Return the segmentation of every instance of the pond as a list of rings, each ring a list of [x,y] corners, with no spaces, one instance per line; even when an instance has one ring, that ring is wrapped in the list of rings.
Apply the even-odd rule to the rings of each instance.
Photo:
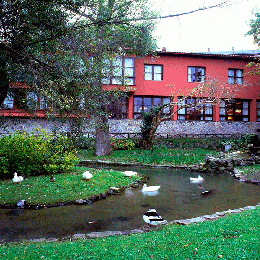
[[[204,179],[202,186],[195,183],[190,183],[189,177],[198,177],[197,173],[179,169],[153,168],[138,167],[140,168],[112,167],[116,170],[133,170],[150,177],[147,185],[162,185],[157,194],[146,195],[141,192],[141,187],[128,189],[120,195],[108,197],[91,205],[75,205],[37,210],[28,210],[18,209],[14,210],[0,209],[1,218],[0,227],[0,241],[16,241],[28,239],[47,238],[59,238],[78,233],[87,233],[95,231],[119,231],[140,228],[145,224],[141,216],[150,208],[155,208],[163,218],[169,221],[196,217],[230,209],[234,209],[246,206],[259,204],[260,190],[259,186],[239,182],[229,175],[218,175],[210,176],[206,174],[201,174]],[[202,195],[203,190],[213,190],[214,192],[208,195]]]

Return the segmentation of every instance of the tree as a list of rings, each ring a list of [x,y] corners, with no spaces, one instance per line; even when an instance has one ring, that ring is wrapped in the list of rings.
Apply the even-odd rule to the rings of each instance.
[[[230,100],[234,97],[234,94],[241,88],[238,86],[231,86],[224,84],[222,84],[216,80],[207,78],[207,80],[198,84],[199,85],[187,93],[180,93],[177,89],[173,88],[172,90],[173,92],[172,96],[179,97],[176,101],[172,98],[168,104],[163,104],[155,107],[151,107],[149,111],[143,113],[143,117],[141,127],[141,134],[140,147],[144,149],[150,149],[153,147],[155,138],[156,131],[159,125],[163,122],[169,120],[176,114],[183,109],[187,108],[191,111],[192,115],[195,119],[200,120],[200,111],[203,110],[212,109],[214,105],[218,105],[223,99]]]

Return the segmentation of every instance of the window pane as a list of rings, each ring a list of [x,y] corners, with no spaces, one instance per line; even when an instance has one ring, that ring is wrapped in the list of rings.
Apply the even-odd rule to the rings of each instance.
[[[113,70],[113,74],[114,76],[118,76],[118,77],[122,76],[122,69],[119,67],[115,67]]]
[[[153,101],[153,105],[156,106],[160,105],[161,103],[161,98],[154,98]]]
[[[236,78],[236,84],[240,84],[241,86],[242,82],[242,78]]]
[[[103,78],[102,80],[102,84],[110,84],[110,79],[108,78]]]
[[[236,77],[242,77],[242,70],[236,70]]]
[[[246,117],[243,117],[242,121],[248,122],[250,120]]]
[[[119,78],[114,78],[116,77],[112,78],[112,84],[122,84],[122,80]]]
[[[134,68],[125,68],[124,71],[125,75],[124,73],[124,76],[129,77],[133,77],[134,75]]]
[[[249,104],[248,103],[250,102],[245,101],[243,103],[242,101],[243,108],[249,108]]]
[[[143,107],[144,111],[146,111],[150,110],[151,107],[151,103],[152,99],[150,98],[146,98],[142,99],[144,100],[144,109]]]
[[[161,74],[162,72],[162,66],[154,66],[154,73],[156,73]]]
[[[260,110],[257,110],[257,116],[260,116]]]
[[[248,109],[243,109],[242,111],[243,115],[248,115]]]
[[[125,84],[125,85],[129,85],[130,86],[134,85],[134,79],[132,78],[127,78],[124,80]]]
[[[185,108],[183,108],[179,110],[178,113],[179,114],[185,114]]]
[[[234,83],[234,78],[229,77],[228,80],[228,84],[234,84],[235,82]]]
[[[178,120],[185,120],[185,116],[179,115],[178,116]]]
[[[234,70],[229,69],[228,72],[228,76],[234,77],[235,73]]]
[[[257,103],[257,108],[260,108],[260,102],[258,100]]]
[[[122,59],[120,58],[116,58],[112,60],[112,65],[114,66],[118,66],[122,67]]]
[[[134,67],[134,59],[132,58],[125,58],[125,67]]]
[[[212,119],[213,118],[208,116],[206,117],[205,118],[206,121],[211,121]]]
[[[142,98],[140,97],[134,97],[134,112],[141,112],[142,110]]]
[[[152,73],[152,66],[148,65],[146,65],[145,68],[145,72],[149,72]]]
[[[225,108],[220,108],[220,113],[219,111],[220,115],[225,115]]]
[[[145,80],[152,80],[152,73],[145,73]]]
[[[154,80],[157,81],[161,81],[162,79],[162,75],[160,74],[154,74]]]

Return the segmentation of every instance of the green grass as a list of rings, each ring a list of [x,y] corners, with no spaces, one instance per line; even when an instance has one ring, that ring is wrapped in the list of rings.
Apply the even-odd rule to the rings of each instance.
[[[219,153],[213,150],[201,149],[189,149],[185,150],[181,149],[156,148],[151,150],[140,150],[136,149],[132,150],[116,150],[111,152],[113,153],[109,156],[94,156],[93,151],[87,150],[82,150],[78,153],[81,160],[87,159],[98,160],[107,160],[115,162],[125,162],[143,164],[160,164],[183,165],[190,165],[202,163],[206,161],[206,154],[210,154],[215,155]]]
[[[223,259],[229,260],[240,259],[248,259],[253,260],[260,259],[260,248],[259,231],[260,225],[259,221],[260,213],[260,207],[256,207],[258,209],[245,211],[238,214],[233,214],[217,220],[204,222],[199,224],[193,224],[186,226],[169,225],[158,231],[154,231],[149,233],[93,239],[88,239],[74,242],[68,241],[64,242],[42,243],[15,243],[3,244],[0,248],[0,258],[5,259],[104,259],[126,259],[130,260],[149,259]]]
[[[248,179],[252,179],[257,178],[255,179],[260,179],[260,166],[259,164],[255,164],[255,165],[246,166],[236,167],[237,169],[241,170],[243,174],[247,176]]]
[[[76,167],[74,173],[68,174],[59,174],[55,175],[55,182],[50,182],[50,176],[27,177],[21,184],[12,183],[11,180],[5,180],[0,182],[0,204],[16,204],[18,200],[24,199],[30,204],[52,204],[54,203],[80,199],[85,199],[91,196],[108,191],[111,186],[119,187],[120,186],[127,186],[132,182],[138,179],[140,177],[134,176],[130,178],[125,176],[120,172],[104,170],[88,169],[93,174],[93,178],[91,180],[87,181],[82,180],[82,172],[87,170],[84,168]]]

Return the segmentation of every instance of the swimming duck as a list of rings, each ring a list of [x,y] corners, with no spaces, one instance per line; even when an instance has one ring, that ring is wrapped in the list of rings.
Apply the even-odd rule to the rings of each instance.
[[[13,183],[18,183],[22,182],[24,178],[22,177],[24,176],[18,176],[16,172],[14,174],[14,178],[12,180]]]
[[[148,225],[155,226],[165,224],[167,224],[167,221],[162,218],[157,212],[155,209],[150,209],[143,215],[143,219]]]
[[[136,173],[138,172],[130,171],[126,171],[122,172],[125,176],[130,177],[138,174]]]
[[[199,177],[195,178],[190,177],[190,182],[193,183],[202,183],[204,180],[204,178],[199,175],[197,176]]]
[[[147,184],[144,184],[142,190],[144,192],[154,192],[159,190],[160,188],[160,186],[147,186]]]
[[[82,175],[82,179],[84,180],[88,180],[92,178],[94,176],[88,171],[84,172]]]

